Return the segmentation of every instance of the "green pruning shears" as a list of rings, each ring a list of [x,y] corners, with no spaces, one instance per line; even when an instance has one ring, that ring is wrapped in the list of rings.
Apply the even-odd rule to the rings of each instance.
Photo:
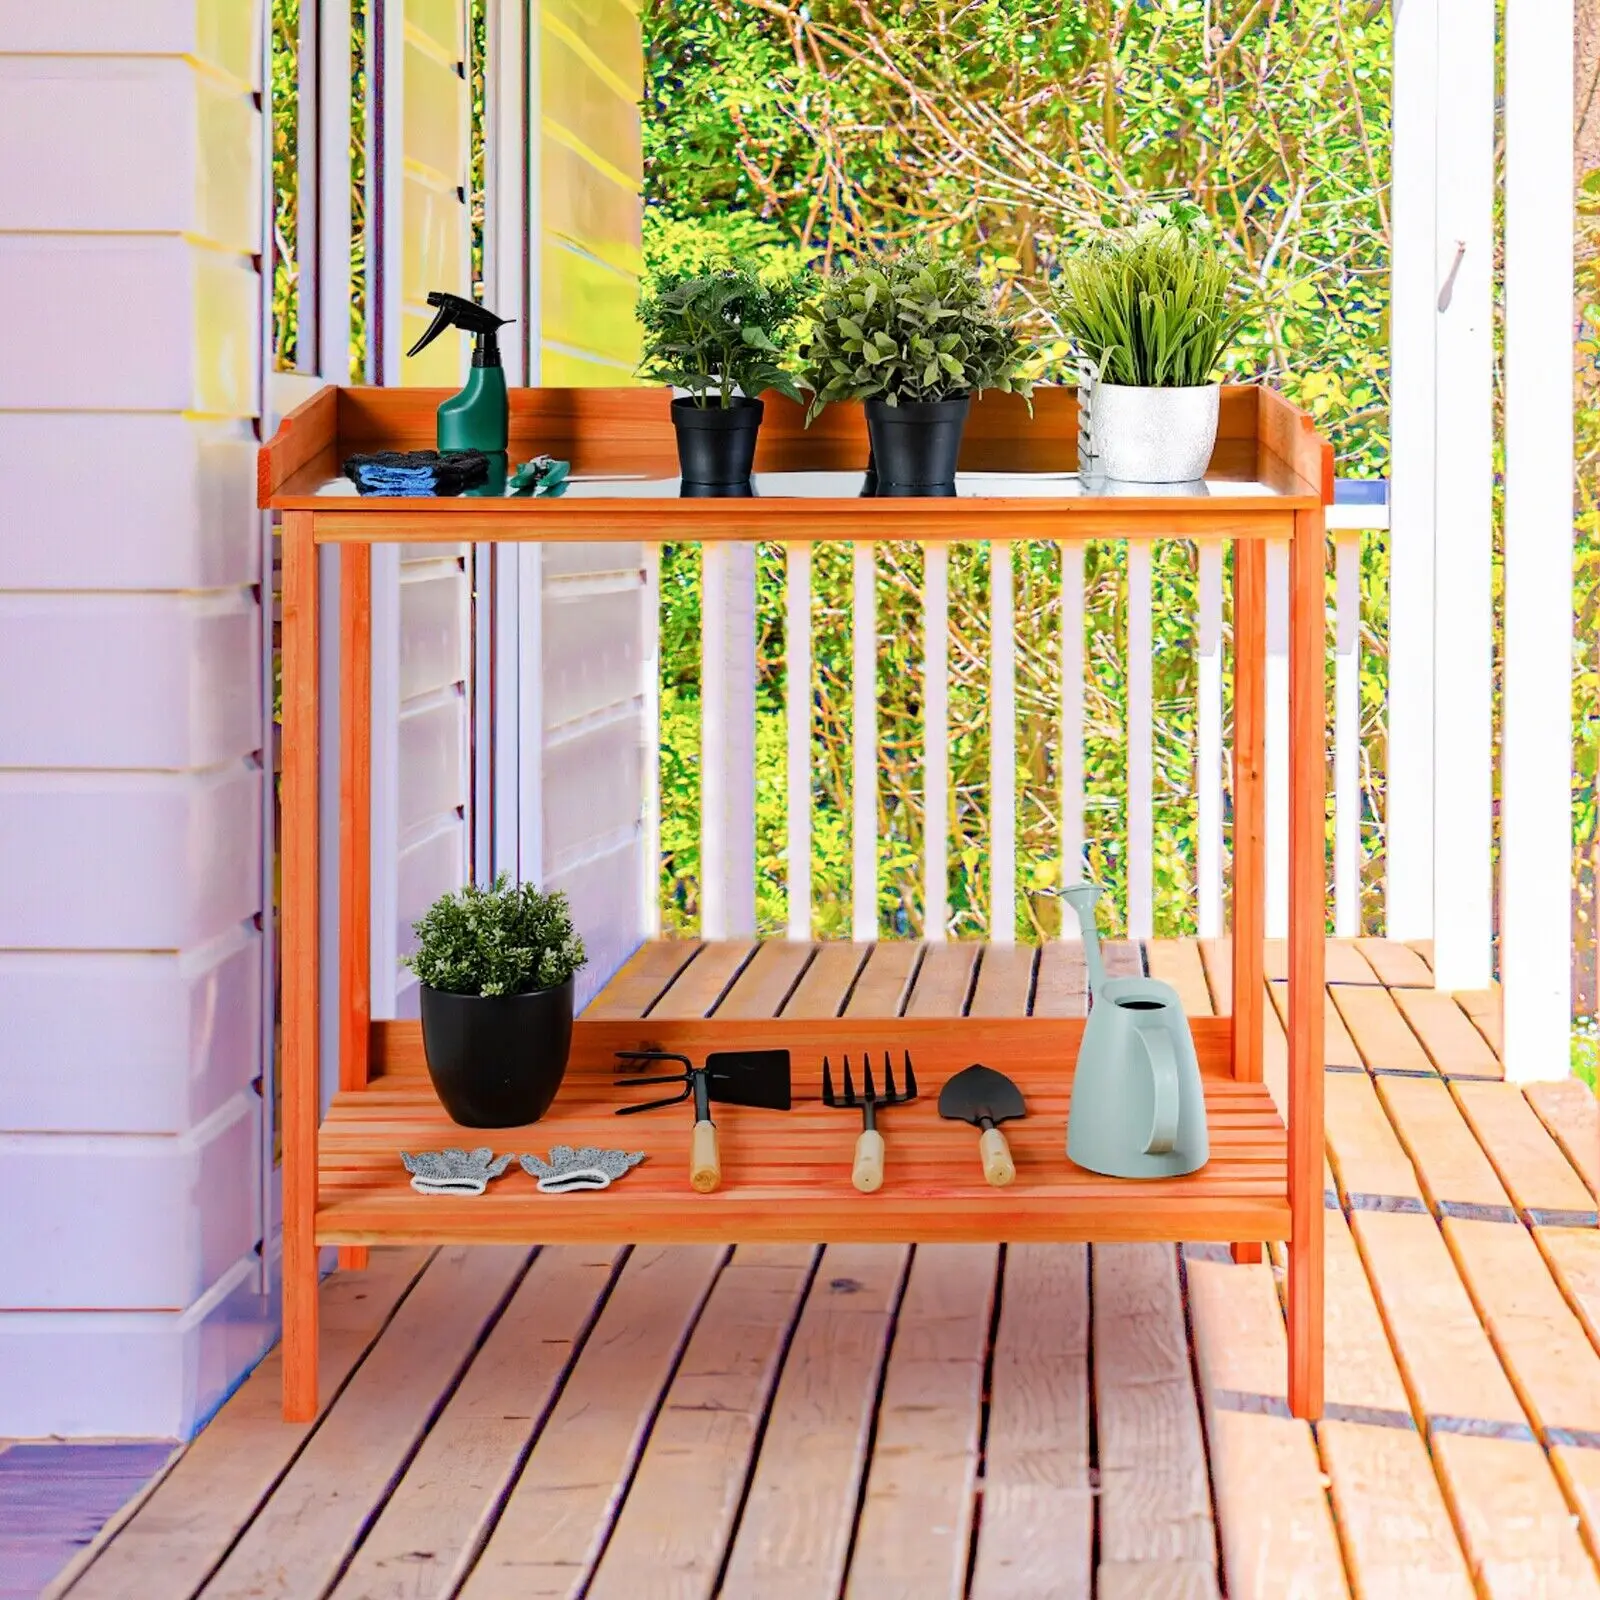
[[[509,477],[507,493],[511,496],[558,496],[563,492],[570,473],[570,463],[556,460],[546,455],[542,455],[520,465]]]

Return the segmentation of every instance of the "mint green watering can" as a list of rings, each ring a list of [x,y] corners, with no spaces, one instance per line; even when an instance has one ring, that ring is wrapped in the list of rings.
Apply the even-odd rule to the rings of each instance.
[[[1100,887],[1085,883],[1061,891],[1076,913],[1081,927],[1092,1003],[1079,1052],[1070,1103],[1067,1154],[1077,1166],[1107,1176],[1146,1179],[1185,1175],[1205,1165],[1209,1152],[1202,1085],[1193,1040],[1178,993],[1169,984],[1145,977],[1106,978],[1094,915]]]

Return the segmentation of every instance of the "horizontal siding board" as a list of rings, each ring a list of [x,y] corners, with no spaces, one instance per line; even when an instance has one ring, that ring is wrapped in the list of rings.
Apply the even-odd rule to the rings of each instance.
[[[412,926],[439,896],[459,888],[464,881],[467,856],[466,825],[458,820],[446,823],[425,837],[406,844],[399,850],[396,864],[397,950],[403,956],[417,948]]]
[[[642,270],[642,201],[636,187],[620,184],[601,172],[570,147],[546,139],[540,152],[541,174],[542,222],[546,235],[568,241],[621,271],[639,274]]]
[[[632,364],[603,362],[546,342],[540,349],[539,380],[546,387],[608,387],[631,386],[636,383]]]
[[[0,1437],[65,1437],[188,1438],[205,1422],[238,1380],[277,1339],[277,1296],[257,1292],[258,1260],[253,1249],[235,1263],[191,1305],[181,1312],[0,1312]]]
[[[219,941],[184,955],[81,952],[0,952],[0,1128],[0,1132],[182,1133],[203,1122],[256,1077],[261,1013],[261,935],[245,925]]]
[[[259,578],[254,500],[255,445],[249,422],[198,422],[176,415],[72,414],[35,412],[9,414],[0,430],[0,589],[211,589],[254,582]]]
[[[455,695],[449,699],[417,708],[403,708],[399,724],[398,797],[399,827],[403,835],[468,803],[464,790],[465,700]]]
[[[460,182],[465,166],[465,137],[466,83],[453,69],[408,40],[404,55],[403,133],[406,165],[420,167],[439,184],[452,188]]]
[[[455,387],[463,383],[470,346],[462,337],[443,336],[415,357],[404,356],[401,363],[401,384],[407,386]],[[433,316],[407,310],[402,315],[401,345],[403,350],[410,350],[427,330]],[[436,285],[451,292],[462,292],[465,286],[458,282]]]
[[[643,806],[643,744],[639,718],[606,724],[562,743],[546,755],[543,804],[545,868],[556,876],[641,823]]]
[[[177,1137],[75,1134],[0,1134],[0,1310],[101,1309],[182,1310],[257,1242],[260,1098],[246,1089],[197,1128]]]
[[[465,572],[450,569],[415,578],[404,577],[400,585],[399,695],[402,703],[465,679],[466,667],[468,590]]]
[[[640,23],[635,11],[620,0],[542,0],[541,15],[548,29],[566,36],[565,43],[574,38],[613,75],[622,83],[627,97],[638,102],[643,96],[643,53]]]
[[[644,936],[640,911],[642,876],[647,870],[642,839],[635,838],[613,851],[547,876],[546,887],[567,893],[571,906],[574,922],[585,943],[587,963],[578,976],[575,1003],[581,1010],[635,952]]]
[[[404,15],[408,30],[414,30],[429,40],[441,51],[452,52],[459,57],[464,37],[464,23],[461,0],[404,0]]]
[[[42,3],[9,5],[5,12],[5,48],[13,54],[48,54],[189,56],[251,90],[259,89],[260,0],[109,0],[73,0],[72,4]]]
[[[7,849],[7,869],[0,877],[0,949],[182,950],[209,942],[249,919],[259,910],[260,773],[241,763],[196,774],[0,772],[0,839],[23,843]]]
[[[641,122],[638,103],[621,96],[559,32],[546,27],[541,32],[541,115],[547,133],[574,143],[631,182],[642,184]]]
[[[402,299],[411,306],[422,308],[430,291],[441,289],[460,289],[467,216],[454,189],[444,190],[409,173],[403,180],[402,208],[404,222],[401,241]],[[453,333],[442,336],[441,342],[458,355],[464,344],[464,336]]]
[[[259,354],[253,332],[259,294],[259,275],[245,259],[219,254],[175,237],[0,235],[0,303],[30,308],[9,325],[7,359],[0,363],[0,408],[35,410],[113,410],[190,411],[219,416],[247,417],[255,415]]]
[[[638,296],[638,280],[561,243],[547,240],[542,250],[542,296],[541,329],[544,340],[564,345],[579,353],[601,356],[633,368],[641,355],[640,332],[635,313]]]
[[[27,151],[29,159],[0,164],[0,213],[10,231],[180,232],[245,255],[259,247],[260,187],[253,179],[260,153],[261,118],[252,101],[236,87],[197,71],[187,62],[170,58],[46,57],[0,56],[0,148]],[[138,138],[106,139],[107,127],[138,129]],[[83,116],[84,103],[93,103],[94,117]]]
[[[541,557],[543,574],[549,587],[560,589],[549,580],[631,577],[642,583],[643,545],[633,542],[586,543],[561,541],[544,544]],[[667,401],[663,397],[662,406],[665,420]]]
[[[260,610],[245,591],[213,595],[148,594],[128,595],[0,594],[0,682],[31,684],[29,693],[0,696],[0,763],[10,767],[198,769],[248,755],[260,748]]]
[[[643,585],[630,590],[561,600],[558,588],[547,589],[543,608],[544,644],[544,710],[547,726],[558,727],[638,696],[643,668]]]

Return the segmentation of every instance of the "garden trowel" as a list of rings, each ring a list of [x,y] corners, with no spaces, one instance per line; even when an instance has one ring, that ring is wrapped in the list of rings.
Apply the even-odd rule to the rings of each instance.
[[[996,1124],[1025,1117],[1026,1109],[1020,1090],[1007,1076],[984,1065],[973,1064],[947,1081],[940,1094],[939,1111],[943,1118],[965,1121],[981,1129],[980,1147],[985,1177],[991,1186],[1004,1187],[1015,1179],[1015,1168],[1005,1136]]]

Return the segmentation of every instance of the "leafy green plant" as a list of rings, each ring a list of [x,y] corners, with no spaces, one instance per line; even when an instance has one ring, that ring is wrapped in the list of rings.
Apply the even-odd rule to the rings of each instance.
[[[419,948],[405,960],[410,969],[430,988],[449,993],[486,996],[512,995],[562,985],[586,963],[586,954],[563,892],[544,892],[527,883],[512,884],[503,872],[487,890],[471,884],[440,897],[413,927]]]
[[[694,273],[670,269],[656,274],[640,301],[639,314],[644,331],[644,358],[637,372],[640,377],[687,389],[699,407],[732,407],[735,389],[752,398],[769,389],[798,401],[801,395],[788,365],[787,339],[807,295],[803,276],[765,277],[749,268],[726,266]]]
[[[1104,383],[1158,388],[1194,386],[1210,382],[1224,351],[1242,326],[1243,316],[1235,301],[1232,272],[1213,243],[1201,214],[1193,207],[1154,207],[1131,228],[1107,234],[1064,262],[1055,292],[1055,310],[1063,332],[1083,357],[1095,363]]]
[[[805,357],[804,383],[812,392],[808,423],[831,401],[881,399],[888,405],[940,401],[991,388],[1031,397],[1031,380],[1024,372],[1032,351],[1013,318],[1000,311],[977,269],[954,257],[934,257],[917,247],[899,253],[864,258],[853,268],[828,278],[808,311],[813,325]]]

